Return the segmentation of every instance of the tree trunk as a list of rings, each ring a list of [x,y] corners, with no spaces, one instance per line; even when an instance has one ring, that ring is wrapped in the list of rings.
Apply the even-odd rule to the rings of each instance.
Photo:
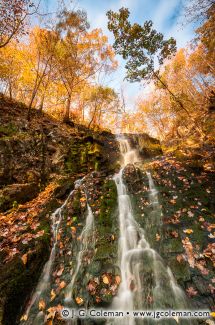
[[[67,103],[65,109],[63,120],[63,122],[67,123],[68,121],[69,123],[70,113],[71,97],[71,95],[69,95],[69,97],[67,99]]]
[[[45,95],[46,94],[43,94],[41,100],[39,107],[39,112],[42,113],[44,103]]]
[[[36,93],[35,94],[33,92],[29,105],[28,104],[27,118],[28,122],[30,119],[30,114],[33,103]]]
[[[11,83],[9,83],[9,96],[11,100],[13,98],[12,94],[12,90]]]
[[[88,125],[88,127],[89,129],[91,125],[94,120],[97,110],[97,108],[95,107],[92,118],[91,119],[91,120]]]

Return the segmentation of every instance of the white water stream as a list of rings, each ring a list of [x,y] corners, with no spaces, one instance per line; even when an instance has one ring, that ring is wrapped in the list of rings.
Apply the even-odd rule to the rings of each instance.
[[[118,197],[119,221],[120,231],[119,246],[118,261],[121,271],[121,282],[117,296],[113,299],[112,309],[128,311],[138,310],[187,309],[187,301],[183,292],[177,284],[170,269],[166,267],[161,257],[155,250],[151,248],[146,238],[144,231],[135,219],[131,204],[131,200],[123,180],[123,172],[126,165],[130,163],[133,164],[139,161],[136,151],[131,149],[129,143],[126,139],[119,139],[121,152],[123,160],[122,167],[119,173],[115,175],[114,179],[117,187]],[[160,226],[162,214],[159,204],[157,191],[150,173],[147,173],[150,191],[149,198],[152,210],[151,214],[148,216],[152,225]],[[136,320],[129,316],[122,319],[116,319],[107,322],[109,324],[132,325],[137,324],[154,324],[154,321],[148,320]],[[156,324],[176,324],[176,320],[171,320],[160,321]],[[191,322],[185,320],[179,324],[191,324]]]
[[[69,196],[67,198],[63,204],[53,213],[51,217],[52,223],[53,245],[51,251],[49,259],[45,265],[43,269],[42,273],[35,291],[32,297],[29,302],[25,315],[27,319],[25,322],[26,325],[40,325],[44,324],[44,319],[45,315],[43,311],[35,312],[38,308],[38,306],[40,299],[46,296],[48,291],[50,296],[51,284],[50,278],[52,270],[52,267],[56,257],[56,252],[58,240],[59,227],[60,227],[62,221],[64,209],[66,207],[69,200],[73,194],[75,190],[77,190],[83,182],[84,178],[76,181],[74,190],[70,192]],[[81,248],[77,258],[77,264],[76,268],[72,277],[71,283],[67,286],[67,298],[71,298],[72,290],[75,280],[81,265],[83,253],[87,249],[87,245],[90,237],[92,243],[93,238],[94,220],[92,211],[89,205],[87,203],[87,209],[86,224],[82,231],[80,238],[81,244]]]
[[[89,205],[87,205],[87,214],[85,227],[84,227],[80,236],[80,241],[81,245],[76,261],[76,267],[74,271],[72,268],[72,278],[70,283],[67,287],[65,293],[65,303],[71,302],[72,300],[72,293],[75,281],[78,274],[83,261],[83,258],[86,252],[90,249],[94,249],[95,247],[94,226],[94,217],[91,209]]]

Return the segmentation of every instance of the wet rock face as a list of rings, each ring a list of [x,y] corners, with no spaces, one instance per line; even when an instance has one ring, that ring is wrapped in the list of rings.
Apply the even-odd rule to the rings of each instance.
[[[141,171],[131,165],[127,166],[124,171],[124,180],[132,197],[132,202],[135,213],[136,219],[145,231],[145,234],[151,246],[161,255],[164,260],[166,265],[170,267],[178,283],[186,293],[191,304],[196,310],[201,309],[213,309],[215,297],[214,278],[214,243],[213,228],[214,202],[214,177],[211,173],[195,170],[187,164],[179,161],[173,157],[161,157],[161,159],[156,159],[152,162],[141,166]],[[162,223],[160,227],[153,221],[152,208],[149,201],[150,192],[149,189],[149,182],[146,176],[145,170],[150,171],[156,187],[158,191],[159,202],[162,212]]]
[[[43,294],[44,306],[44,314],[49,315],[51,310],[56,311],[58,306],[67,305],[74,308],[106,307],[109,306],[113,298],[116,294],[120,283],[120,272],[117,262],[118,240],[117,204],[117,195],[115,183],[112,179],[103,172],[96,172],[94,171],[85,177],[83,183],[73,192],[66,205],[63,211],[63,217],[58,229],[56,248],[56,255],[50,275],[50,288],[47,292]],[[94,217],[94,225],[86,242],[83,240],[83,234],[86,234],[86,220],[89,212],[87,204],[91,207]],[[71,282],[77,266],[81,260],[75,279],[74,284],[71,289],[71,301],[64,301],[68,293],[67,288]],[[29,317],[35,318],[39,311],[38,306],[38,302],[36,302],[32,309]],[[53,324],[64,324],[65,322],[59,320],[59,313],[50,318],[55,318]]]
[[[82,268],[81,272],[77,280],[75,292],[77,296],[84,297],[85,305],[101,307],[108,307],[117,291],[120,281],[120,271],[117,263],[118,241],[118,231],[119,233],[117,215],[117,193],[115,183],[112,179],[101,172],[94,172],[87,178],[85,183],[88,202],[92,209],[94,215],[95,225],[95,247],[91,261],[87,268]],[[83,278],[85,282],[83,286]]]
[[[148,134],[143,133],[141,134],[125,134],[124,136],[128,139],[130,140],[131,147],[137,149],[141,157],[146,158],[155,157],[153,156],[161,155],[162,153],[162,151],[160,141],[154,138],[149,136]]]

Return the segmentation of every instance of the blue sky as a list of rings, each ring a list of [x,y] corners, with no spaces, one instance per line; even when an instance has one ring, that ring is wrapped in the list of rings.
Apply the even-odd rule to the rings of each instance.
[[[88,15],[88,19],[92,28],[102,28],[104,34],[108,36],[109,41],[112,45],[114,38],[107,28],[107,20],[106,13],[109,9],[116,11],[122,7],[127,7],[130,11],[130,18],[132,22],[137,22],[141,24],[146,20],[152,20],[156,29],[164,34],[166,38],[172,36],[176,39],[178,48],[183,47],[194,37],[194,27],[191,25],[182,26],[184,2],[185,3],[190,0],[76,0],[71,3],[71,8],[82,9],[86,10]],[[130,83],[124,80],[125,75],[124,62],[120,57],[117,57],[119,64],[118,70],[110,77],[105,80],[105,83],[111,87],[115,88],[119,93],[122,88],[125,95],[127,105],[131,110],[135,105],[136,98],[142,93],[143,94],[147,93],[147,88],[138,83]],[[57,0],[44,0],[46,3],[46,10],[53,11]]]

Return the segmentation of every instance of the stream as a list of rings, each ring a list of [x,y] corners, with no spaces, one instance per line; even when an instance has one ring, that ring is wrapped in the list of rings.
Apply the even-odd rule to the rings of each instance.
[[[148,179],[149,191],[149,200],[151,207],[151,211],[147,219],[146,225],[143,230],[136,220],[132,207],[132,202],[124,181],[124,169],[129,164],[141,163],[137,151],[131,148],[128,140],[121,137],[118,140],[120,145],[121,161],[121,169],[113,178],[116,184],[118,201],[118,218],[119,228],[118,251],[118,263],[121,273],[121,281],[117,294],[113,299],[109,309],[130,312],[130,315],[123,318],[110,319],[105,322],[109,325],[161,324],[164,325],[174,325],[177,323],[183,325],[193,325],[197,322],[189,320],[168,319],[156,321],[152,319],[136,319],[130,316],[132,311],[139,310],[183,310],[190,309],[189,303],[182,289],[178,286],[170,269],[165,264],[159,253],[152,248],[147,240],[146,234],[156,227],[156,229],[160,229],[162,225],[162,211],[159,202],[159,196],[150,172],[146,173]],[[46,304],[46,309],[49,304],[50,294],[52,287],[50,278],[52,273],[53,264],[56,258],[56,253],[59,229],[64,217],[64,211],[75,190],[83,184],[84,178],[75,182],[75,188],[69,195],[61,207],[60,207],[51,215],[52,225],[52,233],[53,243],[49,259],[46,264],[43,270],[37,286],[29,302],[25,313],[26,319],[23,319],[20,324],[35,325],[43,325],[46,321],[45,308],[40,308],[38,313],[38,305],[42,299]],[[80,235],[80,242],[76,258],[75,264],[71,263],[70,280],[64,291],[64,300],[60,303],[67,307],[76,308],[77,305],[73,299],[73,289],[85,255],[90,250],[95,250],[95,240],[94,236],[95,230],[93,213],[87,199],[87,194],[85,191],[86,201],[86,219],[85,224]],[[76,320],[71,320],[66,324],[76,324]],[[88,324],[86,319],[83,324]]]
[[[152,310],[173,309],[173,310],[188,309],[189,305],[184,293],[177,284],[170,269],[166,267],[161,257],[155,250],[151,248],[145,236],[145,232],[135,220],[133,212],[130,198],[123,180],[123,172],[126,165],[129,164],[139,163],[139,158],[137,152],[131,148],[128,141],[123,138],[119,138],[121,155],[122,155],[122,168],[114,177],[117,189],[118,197],[119,221],[120,230],[118,261],[121,271],[121,282],[117,296],[113,300],[112,309],[128,311],[139,310],[148,310],[150,305]],[[148,219],[151,227],[161,225],[161,221],[162,213],[159,205],[158,194],[151,175],[148,171],[147,173],[150,191],[149,199],[152,206],[152,211]],[[129,316],[122,319],[116,319],[107,323],[110,324],[120,324],[124,325],[145,324],[154,324],[156,321],[148,320],[136,320]],[[167,320],[159,321],[159,324],[176,324],[175,320]],[[195,324],[189,320],[180,320],[180,324]]]
[[[26,309],[25,315],[24,324],[29,325],[40,325],[45,324],[45,314],[42,310],[38,312],[38,304],[40,307],[40,302],[41,300],[48,304],[50,299],[51,285],[51,279],[50,281],[54,260],[55,262],[56,256],[56,252],[58,241],[58,235],[60,226],[64,217],[64,211],[69,201],[72,197],[75,190],[76,190],[83,184],[84,178],[76,181],[75,184],[74,190],[71,191],[67,198],[62,205],[53,213],[51,217],[52,225],[52,236],[53,244],[50,255],[49,259],[44,267],[36,289],[31,298]],[[87,209],[86,222],[81,233],[80,238],[80,247],[79,251],[77,255],[76,265],[75,269],[71,268],[71,280],[66,289],[65,296],[65,304],[70,304],[74,303],[72,299],[72,292],[74,284],[82,262],[83,257],[88,248],[88,244],[93,250],[94,246],[94,217],[91,208],[87,202]],[[85,192],[86,197],[87,199],[87,195]]]

